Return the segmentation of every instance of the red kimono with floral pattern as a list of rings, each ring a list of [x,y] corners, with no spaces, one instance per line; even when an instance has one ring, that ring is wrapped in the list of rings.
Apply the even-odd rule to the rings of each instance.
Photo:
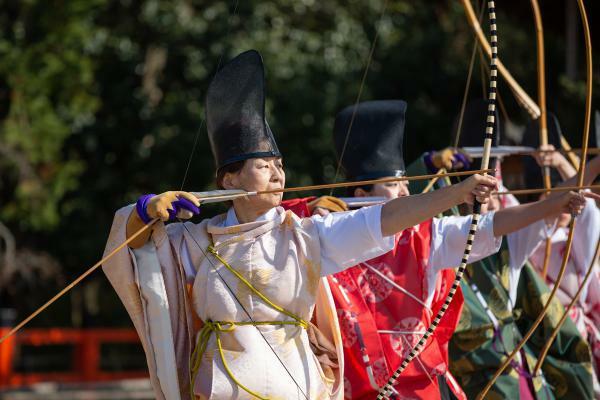
[[[432,221],[430,220],[397,234],[395,248],[390,252],[329,277],[341,327],[345,361],[344,380],[345,397],[349,399],[374,399],[379,389],[387,380],[424,333],[429,325],[433,315],[440,309],[455,277],[454,271],[449,269],[439,272],[431,308],[427,306],[427,271],[430,252]],[[452,392],[460,399],[467,399],[448,370],[448,343],[458,323],[463,302],[460,288],[444,317],[423,351],[403,373],[394,388],[402,399],[440,399],[438,376],[444,376]],[[292,210],[301,216],[309,215],[304,198],[284,202],[283,206]]]

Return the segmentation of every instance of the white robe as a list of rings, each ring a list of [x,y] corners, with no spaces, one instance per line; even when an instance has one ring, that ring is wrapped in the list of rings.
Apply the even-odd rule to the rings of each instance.
[[[325,338],[334,345],[339,369],[333,369],[321,364],[312,351],[306,330],[293,325],[237,326],[232,332],[221,333],[222,345],[228,366],[237,380],[260,395],[270,398],[304,398],[300,390],[311,399],[343,397],[343,354],[336,314],[326,281],[320,277],[331,273],[320,268],[327,255],[344,255],[345,242],[336,243],[321,237],[319,231],[343,228],[364,239],[346,253],[346,260],[335,259],[337,264],[350,266],[357,262],[356,254],[365,254],[366,259],[390,250],[382,242],[379,223],[374,229],[368,222],[379,219],[365,214],[380,214],[380,207],[364,211],[347,213],[334,219],[298,218],[291,213],[277,208],[278,218],[228,227],[223,226],[224,214],[197,224],[156,224],[150,243],[138,250],[122,251],[102,267],[127,309],[139,334],[146,353],[151,378],[157,398],[166,399],[189,398],[190,355],[196,343],[198,325],[194,323],[194,316],[203,321],[249,321],[248,316],[215,271],[215,267],[255,321],[277,321],[290,319],[268,306],[254,295],[212,255],[205,256],[206,249],[212,242],[222,257],[274,303],[308,321],[313,320]],[[233,382],[225,371],[212,334],[195,380],[194,393],[200,398],[229,399],[253,398]],[[132,208],[127,207],[117,212],[106,251],[110,251],[124,240],[127,218]],[[197,273],[190,291],[181,257],[185,249]],[[270,347],[276,352],[288,371],[278,361]]]

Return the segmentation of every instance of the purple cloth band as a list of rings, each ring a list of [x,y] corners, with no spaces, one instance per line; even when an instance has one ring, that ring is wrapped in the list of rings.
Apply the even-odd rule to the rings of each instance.
[[[146,224],[153,220],[152,219],[147,213],[147,204],[150,199],[155,196],[157,195],[154,194],[148,194],[140,196],[136,203],[136,210],[138,215],[142,221]]]
[[[437,170],[433,164],[432,159],[433,150],[426,153],[425,152],[424,158],[424,162],[428,172],[432,174],[437,172]]]
[[[181,210],[185,210],[190,211],[193,215],[197,215],[200,213],[200,209],[193,203],[187,199],[182,197],[175,201],[171,203],[172,209],[168,209],[169,216],[169,220],[171,221],[175,220],[177,215]]]
[[[452,164],[453,168],[459,163],[462,163],[462,170],[469,170],[471,166],[471,164],[468,157],[464,154],[459,152],[455,152],[457,153],[454,153],[454,160]]]

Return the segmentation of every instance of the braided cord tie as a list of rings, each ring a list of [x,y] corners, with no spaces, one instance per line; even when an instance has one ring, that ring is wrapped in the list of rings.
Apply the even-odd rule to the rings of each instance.
[[[251,395],[261,400],[268,400],[268,398],[260,395],[247,387],[238,380],[230,369],[225,357],[222,345],[220,334],[232,332],[238,326],[258,326],[273,325],[277,326],[284,325],[291,325],[305,327],[303,323],[296,321],[245,321],[241,322],[221,321],[209,321],[205,322],[201,330],[198,335],[197,343],[191,357],[191,373],[190,380],[192,391],[195,383],[195,378],[201,365],[202,359],[208,345],[209,340],[213,333],[215,334],[216,343],[223,366],[230,379],[239,387]]]
[[[238,326],[260,326],[273,325],[278,326],[289,325],[298,326],[304,329],[308,329],[308,323],[301,318],[279,306],[274,303],[257,289],[244,277],[237,271],[224,259],[219,255],[217,250],[213,246],[209,246],[207,250],[211,254],[219,261],[237,278],[255,294],[269,306],[279,312],[293,319],[293,321],[286,320],[276,321],[244,321],[240,322],[228,321],[206,321],[198,334],[196,345],[190,359],[190,381],[192,394],[195,382],[195,378],[201,365],[202,358],[206,350],[209,341],[213,333],[215,334],[216,343],[219,354],[225,370],[232,381],[239,387],[251,395],[261,400],[267,400],[269,399],[256,393],[244,385],[235,377],[226,360],[223,349],[220,334],[232,332]]]
[[[401,363],[400,367],[395,371],[384,386],[380,390],[376,400],[388,399],[391,394],[396,381],[408,366],[412,360],[416,358],[423,349],[428,340],[432,335],[449,307],[458,288],[467,265],[477,229],[480,216],[481,204],[475,200],[471,224],[464,253],[460,265],[457,270],[455,279],[447,296],[445,301],[423,336]],[[495,1],[489,0],[487,4],[490,26],[490,38],[491,50],[490,73],[488,108],[488,112],[486,128],[484,140],[484,150],[481,165],[482,170],[488,168],[495,123],[496,102],[497,88],[497,78],[498,74],[497,63],[498,58],[496,17],[495,10]]]

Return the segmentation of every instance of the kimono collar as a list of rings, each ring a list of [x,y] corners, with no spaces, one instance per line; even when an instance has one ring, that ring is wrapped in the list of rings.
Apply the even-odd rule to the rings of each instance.
[[[223,222],[222,227],[228,227],[238,225],[240,225],[235,212],[234,207],[230,207]],[[273,220],[277,218],[279,214],[276,206],[265,213],[259,216],[254,222],[269,221]]]
[[[291,218],[282,207],[276,207],[261,216],[254,222],[239,224],[232,208],[228,213],[216,217],[209,221],[207,228],[207,232],[212,235],[213,243],[216,248],[228,245],[228,244],[254,238],[282,224],[288,217]],[[232,223],[238,224],[230,225]]]

